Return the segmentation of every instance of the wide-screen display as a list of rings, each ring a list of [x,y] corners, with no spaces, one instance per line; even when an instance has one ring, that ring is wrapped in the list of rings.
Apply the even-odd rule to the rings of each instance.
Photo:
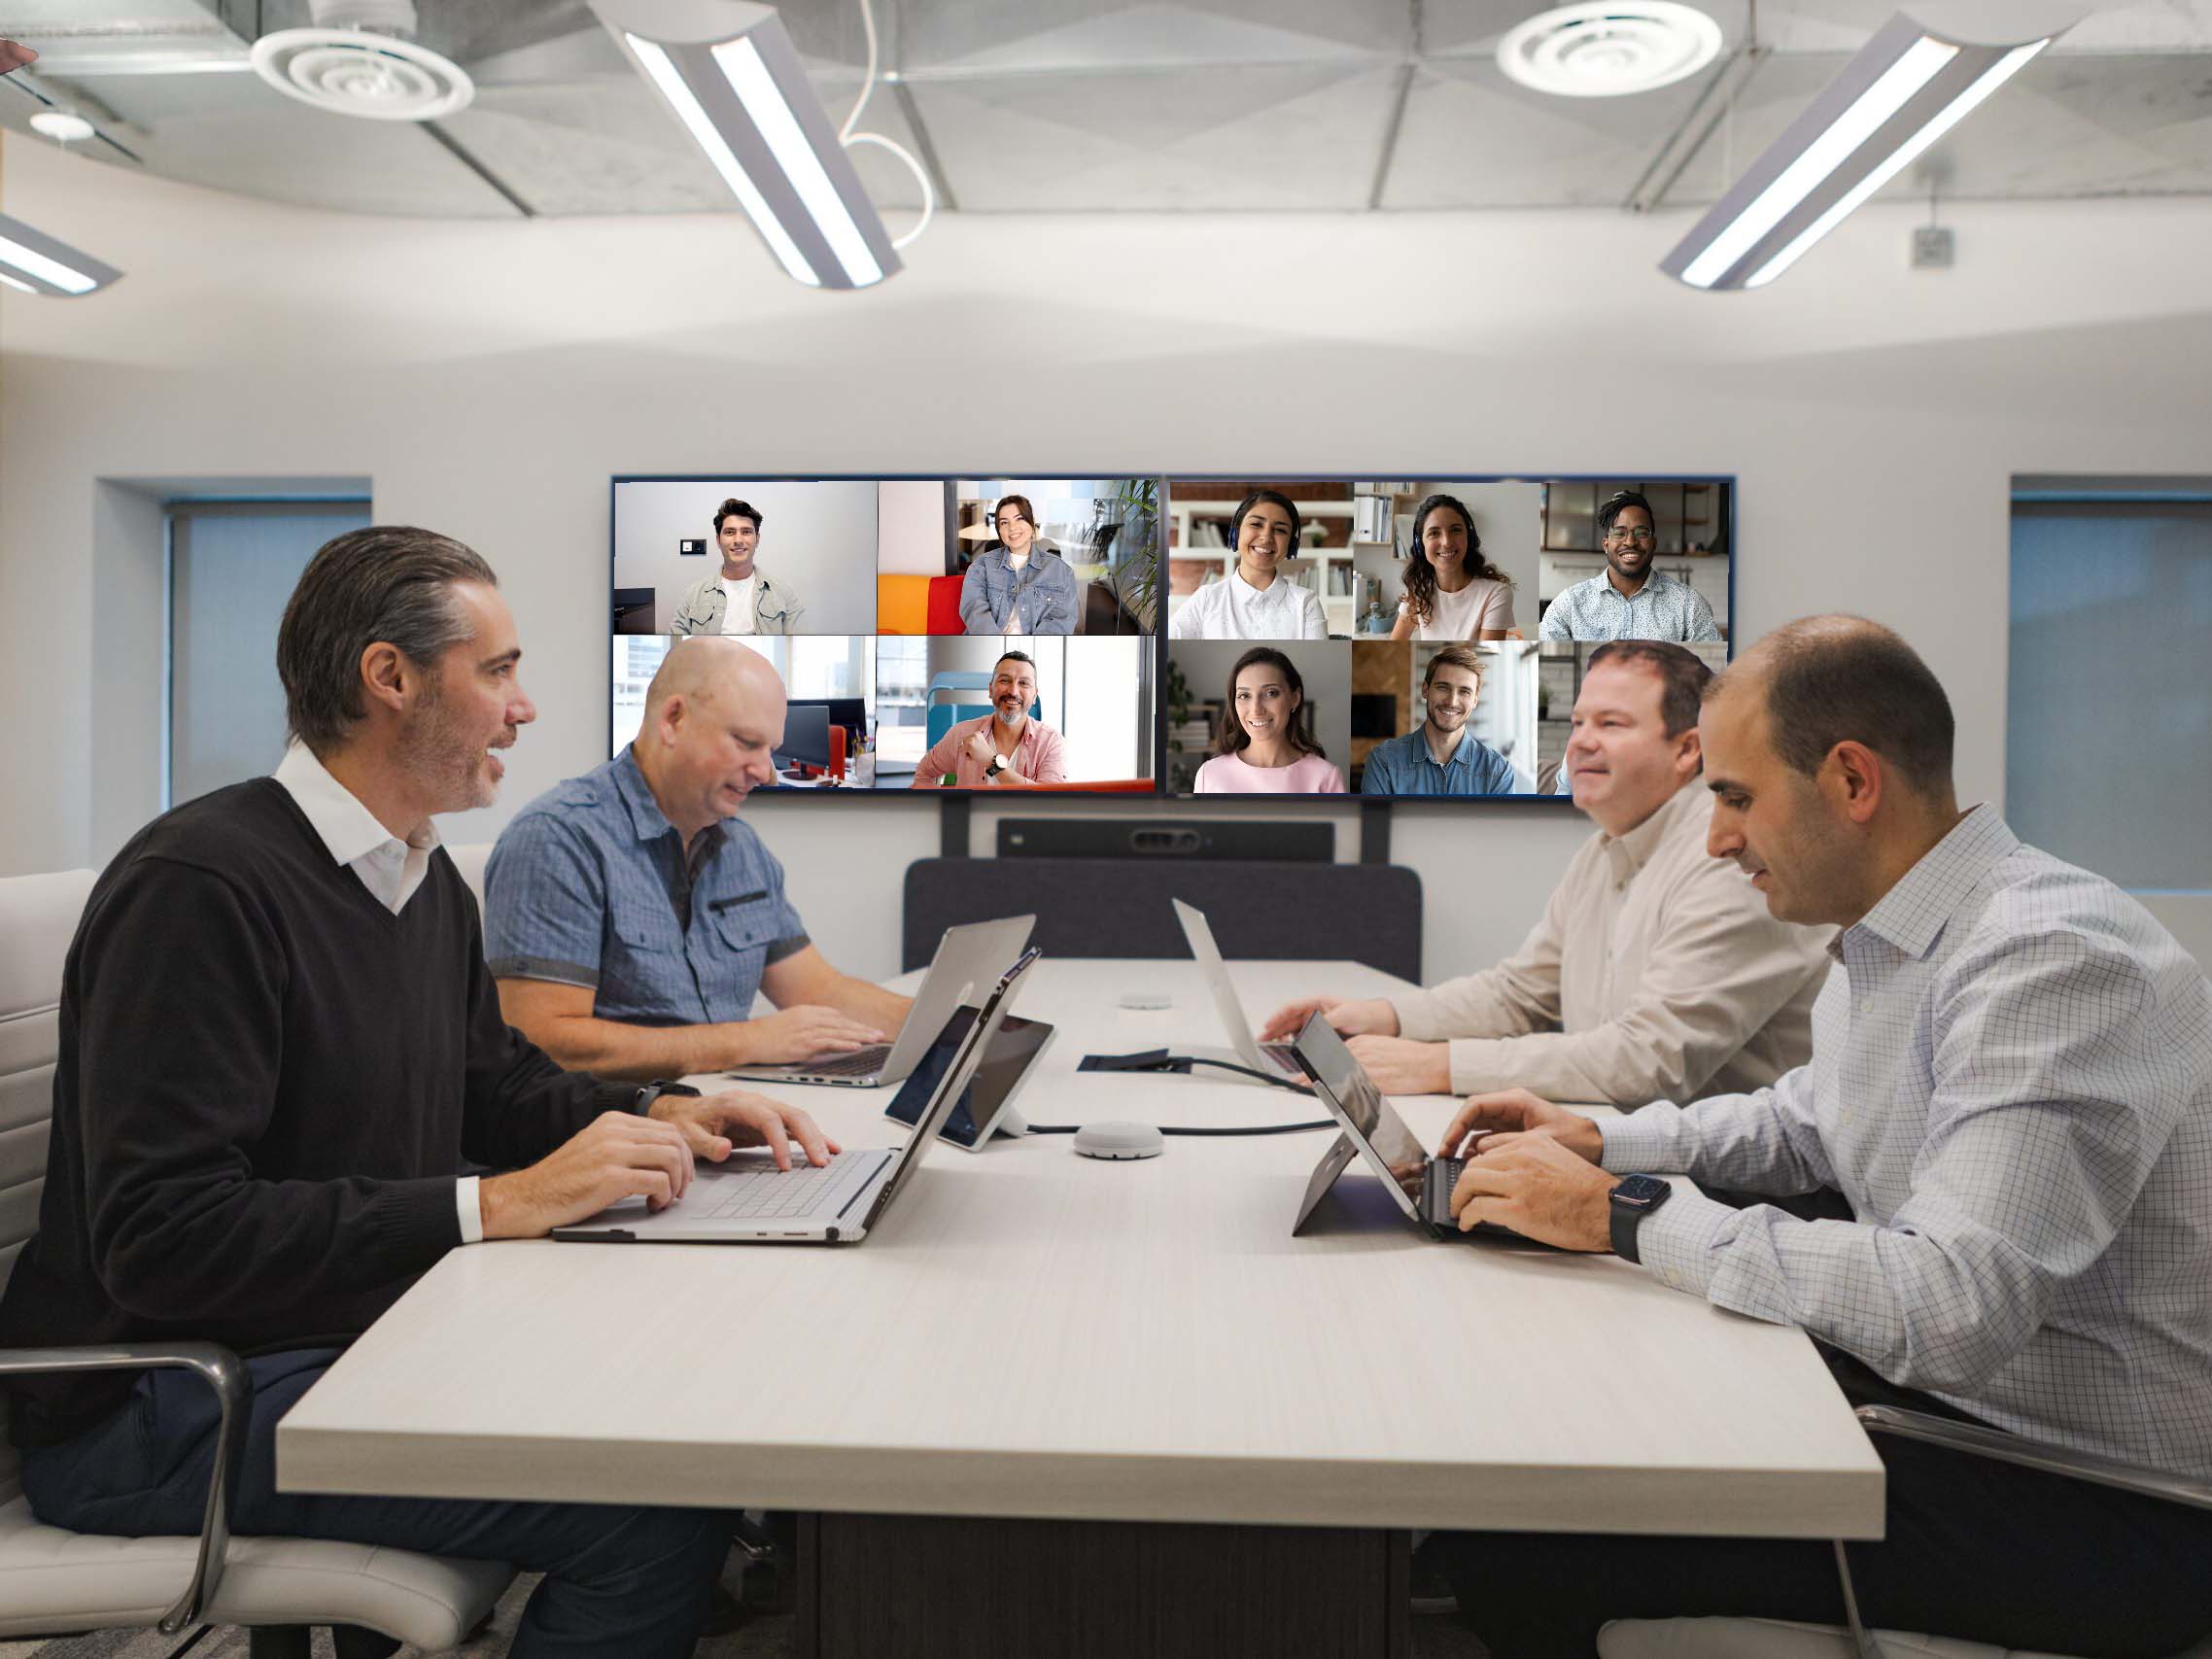
[[[1591,651],[1609,639],[1675,639],[1720,669],[1731,655],[1735,502],[1731,478],[1556,476],[1377,480],[1248,477],[631,478],[614,482],[609,745],[616,751],[638,734],[652,678],[674,641],[694,634],[735,633],[777,665],[790,697],[778,781],[784,788],[864,790],[1016,788],[1034,792],[1564,799],[1573,710]]]

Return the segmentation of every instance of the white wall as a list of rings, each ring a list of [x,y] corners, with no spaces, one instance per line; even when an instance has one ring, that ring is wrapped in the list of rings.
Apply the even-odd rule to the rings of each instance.
[[[2200,200],[1952,206],[1961,262],[1948,273],[1904,269],[1913,208],[1863,211],[1779,284],[1747,295],[1690,293],[1654,270],[1685,219],[1572,212],[1317,217],[1094,216],[1028,221],[1029,259],[1005,261],[998,220],[944,217],[881,291],[807,292],[783,279],[735,215],[513,224],[391,223],[232,199],[16,143],[6,149],[1,206],[130,272],[114,290],[81,301],[0,299],[0,871],[33,871],[103,860],[144,815],[115,761],[158,693],[148,658],[118,643],[109,620],[132,602],[94,578],[103,477],[368,474],[380,518],[430,525],[476,545],[503,574],[541,717],[515,752],[502,806],[445,826],[460,841],[487,837],[532,794],[599,761],[605,727],[607,479],[615,473],[826,470],[950,474],[984,463],[1024,475],[1295,472],[1417,477],[1451,471],[1735,473],[1741,481],[1738,620],[1745,639],[1809,610],[1854,607],[1903,628],[1953,692],[1966,799],[2002,797],[2009,478],[2016,472],[2201,472],[2212,424],[2212,231]],[[1555,807],[1399,810],[1395,850],[1426,879],[1429,972],[1468,969],[1517,941],[1582,828]],[[831,958],[870,975],[895,968],[900,872],[939,845],[928,803],[777,802],[761,820]],[[1081,398],[948,402],[983,347],[1053,363]],[[1624,361],[1660,393],[1638,404],[1571,392]],[[1483,395],[1375,398],[1419,374]],[[1355,812],[1323,807],[1345,853],[1356,845]],[[1295,246],[1296,259],[1238,259],[1235,248]],[[1219,386],[1261,388],[1225,409]]]
[[[878,567],[881,572],[941,576],[946,574],[946,511],[943,480],[886,480],[880,485]]]
[[[876,624],[877,485],[873,482],[781,482],[723,478],[707,481],[638,481],[615,486],[612,586],[655,588],[657,631],[667,632],[686,590],[721,569],[712,517],[723,500],[736,498],[756,508],[762,517],[755,563],[778,584],[788,584],[802,602],[801,631],[812,634],[872,634]],[[680,541],[704,539],[706,555],[682,555]]]

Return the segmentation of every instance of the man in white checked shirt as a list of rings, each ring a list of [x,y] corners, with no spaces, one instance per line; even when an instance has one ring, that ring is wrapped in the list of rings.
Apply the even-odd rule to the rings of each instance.
[[[1814,1059],[1768,1089],[1596,1123],[1520,1091],[1469,1098],[1444,1138],[1471,1158],[1453,1198],[1463,1226],[1490,1220],[1565,1248],[1620,1251],[1668,1285],[1745,1315],[1800,1326],[1823,1344],[1851,1399],[1906,1403],[2175,1475],[2212,1477],[2212,985],[2150,916],[2108,881],[2020,844],[1991,808],[1957,809],[1951,780],[1953,717],[1939,683],[1898,636],[1859,618],[1821,616],[1771,634],[1709,688],[1700,725],[1714,811],[1708,850],[1742,867],[1781,920],[1840,926],[1833,971],[1814,1012]],[[1848,1551],[1866,1623],[2085,1656],[2171,1654],[2212,1629],[2212,1513],[1885,1436],[1886,1538]],[[1765,1540],[1523,1538],[1438,1536],[1427,1549],[1499,1659],[1586,1656],[1607,1618],[1734,1615],[1843,1622],[1841,1588],[1827,1545]],[[1659,1170],[1752,1193],[1840,1188],[1855,1220],[1807,1223],[1767,1204],[1736,1209],[1687,1189],[1648,1192]]]

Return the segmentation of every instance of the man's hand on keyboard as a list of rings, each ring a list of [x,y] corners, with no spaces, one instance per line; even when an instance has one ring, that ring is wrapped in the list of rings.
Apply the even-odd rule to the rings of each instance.
[[[842,1148],[823,1134],[807,1112],[752,1091],[735,1089],[698,1096],[662,1094],[654,1100],[648,1115],[680,1130],[694,1155],[716,1163],[726,1160],[735,1146],[767,1146],[779,1169],[791,1168],[790,1144],[797,1141],[810,1163],[822,1166]]]
[[[800,1003],[768,1017],[747,1021],[740,1028],[743,1049],[732,1061],[738,1064],[799,1063],[838,1055],[887,1042],[881,1031],[832,1007]]]
[[[1610,1192],[1618,1181],[1550,1134],[1538,1131],[1506,1132],[1489,1134],[1468,1160],[1451,1196],[1452,1213],[1463,1232],[1481,1221],[1503,1226],[1527,1237],[1568,1250],[1602,1252],[1610,1250]]]

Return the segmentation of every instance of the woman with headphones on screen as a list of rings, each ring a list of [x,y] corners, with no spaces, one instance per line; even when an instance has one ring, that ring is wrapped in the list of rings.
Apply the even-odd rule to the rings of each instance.
[[[1335,794],[1348,790],[1343,773],[1328,762],[1323,747],[1314,737],[1298,670],[1282,651],[1260,645],[1240,655],[1231,673],[1214,756],[1198,768],[1194,784],[1196,793],[1264,793]]]
[[[1454,496],[1437,492],[1423,500],[1414,515],[1411,547],[1403,577],[1404,594],[1390,639],[1461,641],[1506,639],[1514,624],[1510,577],[1482,555],[1480,538],[1468,508]]]
[[[1280,491],[1261,487],[1250,492],[1238,508],[1232,526],[1237,556],[1235,566],[1219,579],[1205,583],[1185,599],[1170,620],[1170,639],[1256,639],[1327,638],[1327,631],[1320,600],[1311,590],[1291,580],[1281,568],[1301,551],[1302,519],[1296,504]]]

